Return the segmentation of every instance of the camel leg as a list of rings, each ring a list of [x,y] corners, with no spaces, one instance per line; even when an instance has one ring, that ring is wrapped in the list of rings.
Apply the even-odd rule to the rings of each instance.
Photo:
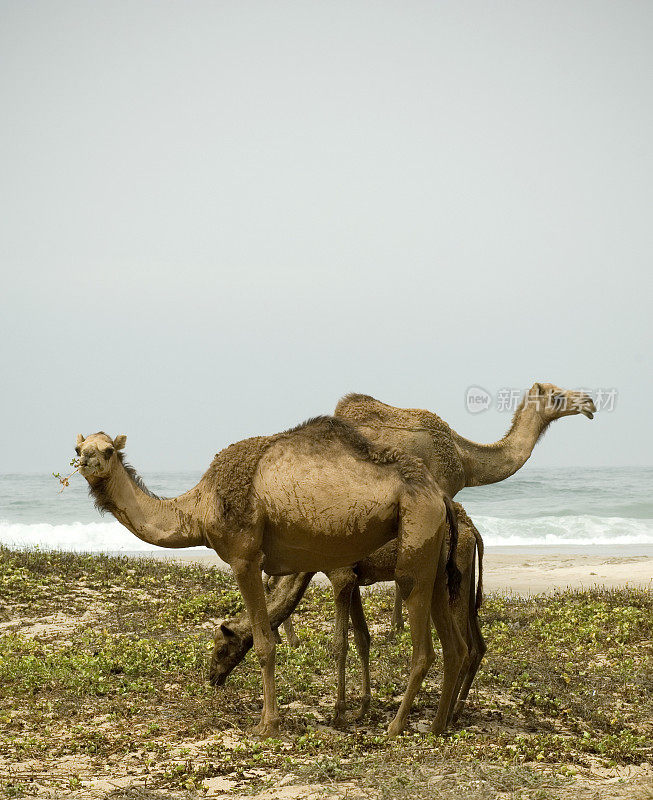
[[[394,606],[391,623],[393,630],[403,630],[404,626],[402,596],[398,585],[395,583],[395,597]]]
[[[444,505],[436,501],[424,503],[424,496],[402,498],[400,509],[399,548],[395,577],[406,603],[412,642],[411,668],[405,692],[396,715],[388,729],[389,737],[396,736],[404,729],[409,710],[428,670],[435,657],[431,635],[430,612],[435,576],[447,529]]]
[[[273,576],[267,576],[263,572],[263,582],[266,596],[269,596],[274,588],[276,588],[277,582]],[[273,627],[272,632],[275,644],[280,644],[282,641],[278,628],[279,627]],[[267,605],[267,598],[266,603]]]
[[[428,611],[429,597],[432,593],[432,587],[427,582],[420,584],[415,584],[406,599],[406,603],[411,634],[412,644],[412,653],[410,673],[406,689],[396,716],[389,726],[388,733],[390,737],[396,736],[404,729],[407,716],[416,695],[435,657],[430,631],[430,625]],[[425,615],[424,611],[425,605],[427,610]]]
[[[474,584],[475,566],[475,544],[470,550],[467,539],[460,537],[458,544],[458,566],[461,572],[461,579],[459,593],[451,608],[459,632],[464,636],[467,647],[465,658],[460,670],[451,702],[448,724],[452,722],[460,712],[458,700],[461,689],[467,678],[475,652],[474,641],[470,625],[470,618],[474,610],[474,604],[475,588]]]
[[[260,724],[254,728],[254,732],[263,737],[274,737],[279,735],[279,715],[277,703],[274,672],[275,666],[275,644],[267,609],[264,585],[260,569],[256,563],[251,561],[240,561],[232,567],[248,613],[252,629],[253,645],[261,667],[263,690],[263,706]]]
[[[475,536],[475,545],[472,557],[472,563],[469,586],[467,590],[468,596],[467,633],[467,639],[469,650],[469,660],[453,715],[454,721],[458,718],[465,708],[468,695],[487,648],[479,623],[477,607],[477,590],[475,586],[475,568],[476,558],[478,554],[479,573],[478,584],[480,589],[482,582],[483,541],[476,529],[472,528],[472,532]],[[461,590],[461,601],[464,595]]]
[[[283,623],[284,630],[289,646],[295,648],[299,647],[300,644],[300,640],[295,631],[293,622],[291,618],[287,618]]]
[[[467,658],[467,646],[461,634],[449,604],[449,598],[444,574],[439,574],[436,580],[432,598],[431,615],[440,639],[443,655],[443,676],[441,693],[435,720],[432,725],[432,732],[438,734],[445,730],[450,715],[461,670]]]
[[[335,606],[335,619],[334,652],[336,662],[337,680],[337,693],[333,721],[333,725],[337,727],[343,727],[347,725],[346,712],[346,659],[348,648],[348,633],[351,601],[353,590],[357,583],[356,574],[350,569],[338,569],[327,574],[333,587]]]
[[[454,713],[454,719],[457,719],[466,706],[467,697],[478,669],[487,650],[487,646],[481,631],[476,610],[472,619],[470,619],[469,626],[472,643],[472,651],[470,657],[470,664],[461,689]]]
[[[370,636],[364,613],[361,598],[360,588],[358,582],[354,587],[351,599],[350,615],[354,632],[355,643],[361,664],[362,678],[362,688],[361,705],[353,718],[357,721],[361,720],[368,713],[371,702],[371,686],[369,660],[370,646]]]

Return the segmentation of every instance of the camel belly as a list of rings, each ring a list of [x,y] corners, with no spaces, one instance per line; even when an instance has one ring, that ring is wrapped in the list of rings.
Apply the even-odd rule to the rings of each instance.
[[[309,571],[326,571],[351,565],[386,543],[397,534],[396,525],[389,520],[370,520],[368,524],[361,528],[344,526],[338,529],[337,535],[323,532],[317,532],[312,528],[276,526],[265,528],[262,547],[264,555],[263,568],[268,574],[284,574]]]

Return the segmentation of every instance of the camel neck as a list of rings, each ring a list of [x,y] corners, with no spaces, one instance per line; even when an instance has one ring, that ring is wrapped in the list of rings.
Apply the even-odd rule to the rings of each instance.
[[[456,447],[460,455],[465,475],[465,486],[486,485],[504,480],[520,469],[528,459],[547,426],[536,406],[527,402],[526,396],[516,411],[510,428],[503,438],[495,443],[481,444],[464,438],[452,431]]]
[[[202,498],[201,483],[189,491],[175,498],[160,498],[149,492],[135,475],[131,473],[119,462],[107,478],[90,484],[99,507],[111,512],[115,518],[141,540],[160,547],[177,548],[206,545],[205,532],[210,512]]]

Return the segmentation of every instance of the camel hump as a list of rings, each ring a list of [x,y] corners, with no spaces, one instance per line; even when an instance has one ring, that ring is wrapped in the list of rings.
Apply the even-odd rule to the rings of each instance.
[[[380,423],[387,414],[394,409],[369,395],[357,393],[349,393],[340,399],[336,406],[334,413],[336,417],[347,419],[355,424],[359,424],[370,421]]]
[[[283,437],[301,437],[306,443],[315,447],[316,452],[323,450],[326,443],[337,443],[343,445],[359,459],[381,465],[387,465],[395,468],[406,485],[412,488],[422,486],[430,482],[430,475],[421,459],[410,455],[399,449],[378,446],[367,438],[348,421],[334,416],[321,416],[310,419],[298,426],[278,435],[275,439]]]
[[[335,410],[335,416],[345,419],[357,425],[366,424],[372,426],[388,426],[412,430],[421,428],[433,435],[441,434],[450,435],[451,431],[450,426],[443,420],[435,414],[425,409],[396,407],[386,404],[371,396],[362,394],[351,393],[340,399]]]

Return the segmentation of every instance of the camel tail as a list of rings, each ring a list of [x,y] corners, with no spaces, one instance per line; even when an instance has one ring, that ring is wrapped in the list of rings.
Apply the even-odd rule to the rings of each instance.
[[[458,526],[456,510],[452,501],[446,494],[444,496],[447,520],[450,532],[449,543],[449,548],[446,565],[447,583],[450,604],[454,602],[457,598],[459,593],[461,581],[461,574],[456,564],[456,556],[458,540]]]
[[[472,527],[476,541],[476,545],[478,556],[478,578],[474,608],[475,613],[477,614],[483,602],[483,587],[482,583],[483,579],[483,567],[484,545],[483,540],[479,532],[473,524]]]

